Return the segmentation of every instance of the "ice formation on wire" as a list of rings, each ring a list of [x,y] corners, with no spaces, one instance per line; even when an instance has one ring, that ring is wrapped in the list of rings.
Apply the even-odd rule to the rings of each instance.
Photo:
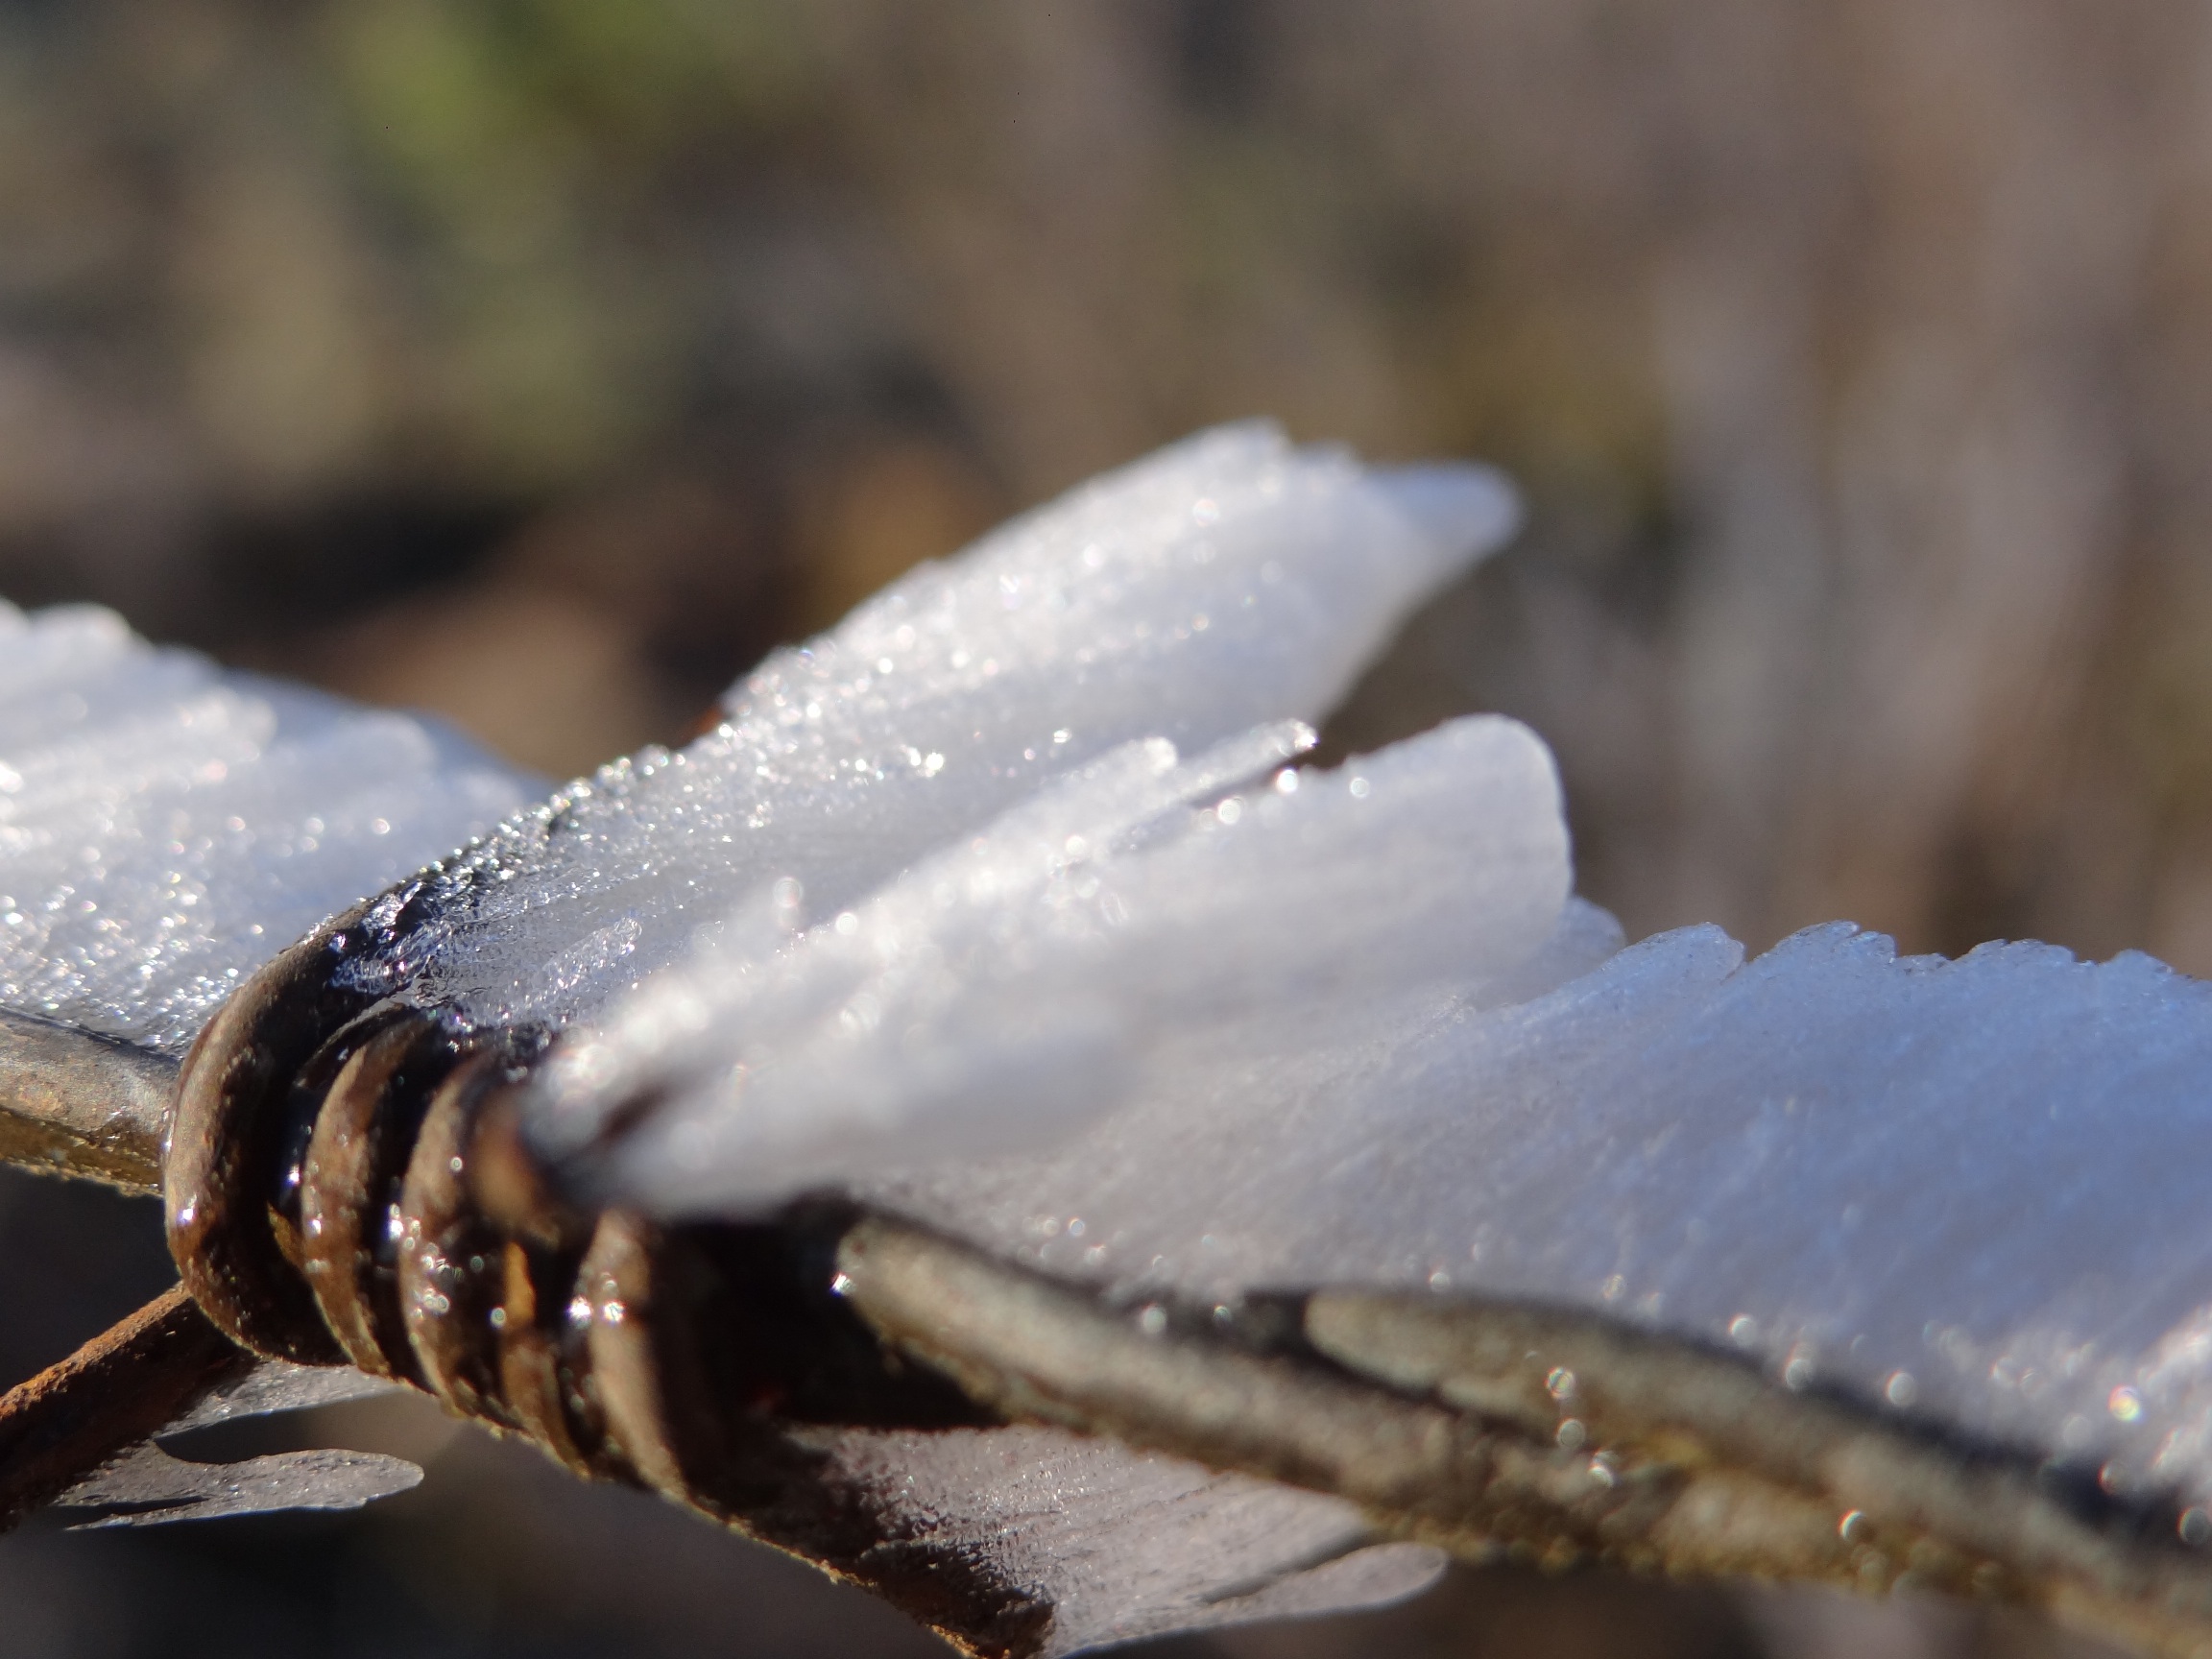
[[[421,865],[519,807],[532,793],[526,779],[408,716],[353,709],[299,689],[222,671],[190,653],[149,648],[106,610],[68,606],[31,616],[0,604],[0,1003],[177,1052],[244,974],[329,913]]]
[[[930,973],[925,957],[950,949],[980,970],[1008,920],[1070,993],[1057,1042],[1032,1042],[1037,1091],[1004,1093],[999,1128],[1068,1121],[1069,1058],[1116,1061],[1133,1017],[1195,1030],[1201,1010],[1283,992],[1314,1018],[1351,1018],[1410,902],[1469,846],[1495,859],[1468,884],[1467,934],[1434,933],[1393,969],[1399,980],[1490,970],[1539,951],[1567,887],[1565,849],[1548,756],[1521,728],[1483,721],[1442,733],[1365,776],[1312,781],[1301,800],[1276,776],[1410,606],[1502,541],[1516,516],[1510,490],[1479,468],[1374,469],[1254,425],[1203,435],[1013,523],[950,565],[917,571],[812,646],[781,654],[732,691],[725,725],[680,756],[652,751],[572,786],[433,878],[433,934],[369,967],[397,993],[469,1022],[587,1022],[662,964],[754,964],[779,974],[783,1012],[834,996],[836,1016],[897,1000],[908,1016],[942,1011],[968,979]],[[887,1525],[994,1559],[1054,1612],[1051,1652],[1157,1631],[1396,1598],[1428,1581],[1439,1558],[1419,1546],[1361,1547],[1362,1520],[1350,1505],[1046,1431],[1017,1429],[929,1437],[848,1430],[826,1436],[825,1455],[878,1480]],[[786,1069],[781,1121],[795,1124],[857,1072],[899,1087],[865,1100],[909,1157],[929,1126],[984,1131],[965,1108],[1010,1070],[1008,1032],[941,1029],[932,1094],[895,1047],[839,1044],[842,1021],[786,1023],[819,1064]],[[183,955],[232,944],[241,972],[326,911],[398,872],[381,867],[298,915],[250,862],[211,902],[170,929]],[[1310,906],[1358,905],[1367,956],[1258,958],[1239,935],[1269,924],[1270,887],[1304,879],[1304,854],[1326,853],[1336,879],[1311,882]],[[237,822],[268,844],[285,825],[319,820],[325,848],[346,781],[289,770]],[[696,974],[660,998],[662,1022],[689,995],[728,1014],[748,987]],[[1140,944],[1189,950],[1180,986],[1143,985]],[[757,1197],[827,1175],[819,1134]],[[1093,956],[1144,996],[1087,997],[1077,980]],[[575,1094],[543,1120],[549,1138],[590,1102],[580,1066]],[[1210,980],[1206,969],[1239,956],[1275,975]],[[783,930],[805,916],[813,948],[778,962]],[[214,1005],[211,994],[169,1018],[178,1042]],[[86,757],[86,776],[130,776],[115,754]],[[1274,937],[1294,948],[1304,926],[1286,913]],[[712,1045],[689,1080],[712,1085]],[[940,880],[959,887],[949,914],[936,902]],[[1372,854],[1405,860],[1395,883]]]
[[[428,960],[411,994],[479,1022],[569,1023],[688,950],[694,936],[783,880],[797,883],[808,918],[835,917],[904,868],[1029,797],[1044,782],[1132,740],[1160,736],[1191,755],[1263,723],[1321,716],[1417,601],[1498,544],[1515,521],[1514,495],[1496,475],[1477,467],[1366,468],[1339,450],[1293,448],[1272,426],[1247,425],[1208,432],[1103,478],[998,530],[954,560],[911,571],[816,641],[776,654],[730,692],[723,726],[677,754],[652,750],[576,784],[443,877],[431,897],[439,933],[410,943],[406,972]]]
[[[1265,1054],[1285,1040],[1363,1032],[1412,991],[1509,971],[1536,951],[1555,927],[1570,886],[1566,836],[1550,754],[1524,726],[1489,716],[1458,721],[1332,773],[1274,769],[1295,750],[1293,733],[1263,727],[1184,766],[1163,738],[1117,749],[791,943],[767,930],[656,976],[552,1066],[543,1082],[548,1128],[587,1144],[609,1108],[649,1095],[649,1115],[626,1114],[603,1185],[613,1196],[658,1211],[733,1214],[881,1166],[958,1157],[1065,1135],[1070,1125],[1178,1070],[1182,1052]]]
[[[2212,991],[2135,955],[2088,966],[2043,946],[1989,946],[1958,962],[1908,958],[1847,926],[1810,930],[1754,961],[1716,929],[1687,928],[1623,950],[1611,919],[1572,898],[1555,780],[1540,742],[1509,721],[1470,719],[1327,772],[1293,764],[1317,720],[1408,608],[1503,536],[1512,497],[1480,469],[1379,470],[1244,426],[1204,435],[1081,490],[890,589],[821,641],[777,656],[730,693],[724,726],[679,755],[650,750],[517,817],[431,879],[432,929],[362,973],[459,1021],[566,1028],[532,1100],[531,1134],[581,1188],[666,1213],[757,1214],[803,1188],[834,1185],[1008,1255],[1122,1290],[1211,1298],[1325,1282],[1431,1287],[1564,1303],[1744,1349],[1787,1385],[1838,1384],[1868,1401],[2212,1503],[2212,1262],[2197,1191],[2212,1152]],[[239,975],[311,923],[511,809],[517,783],[399,718],[349,711],[142,647],[102,613],[0,616],[0,1002],[176,1048]],[[1067,1617],[1053,1648],[1229,1617],[1224,1586],[1268,1581],[1249,1609],[1360,1601],[1416,1584],[1431,1556],[1372,1550],[1299,1572],[1358,1528],[1349,1507],[1035,1429],[926,1437],[840,1430],[822,1441],[838,1465],[878,1474],[887,1523],[999,1559]]]
[[[1753,962],[1717,928],[1686,928],[1631,948],[1547,996],[1501,1006],[1462,995],[1431,996],[1354,1035],[1197,1056],[1065,1148],[876,1182],[874,1197],[1048,1267],[1122,1286],[1214,1299],[1262,1286],[1395,1283],[1583,1306],[1762,1355],[1791,1384],[1840,1384],[1871,1402],[2099,1467],[2113,1489],[2171,1487],[2212,1501],[2212,1237],[2203,1225],[2203,1171],[2212,1166],[2212,990],[2134,952],[2093,966],[2045,945],[1990,945],[1960,960],[1897,957],[1887,940],[1838,924],[1802,932]]]

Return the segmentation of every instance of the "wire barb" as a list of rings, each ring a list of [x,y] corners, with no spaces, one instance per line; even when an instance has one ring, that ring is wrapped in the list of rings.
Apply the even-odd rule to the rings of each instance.
[[[109,1459],[160,1431],[207,1394],[250,1371],[255,1361],[218,1330],[180,1286],[157,1298],[60,1361],[0,1397],[0,1530],[5,1530],[74,1486]]]
[[[1911,1584],[2035,1602],[2074,1623],[2160,1648],[2187,1647],[2212,1626],[2212,1566],[2158,1503],[2085,1504],[2033,1459],[1879,1418],[1858,1402],[1786,1389],[1735,1356],[1624,1329],[1597,1313],[1348,1288],[1262,1300],[1221,1326],[1218,1310],[1118,1309],[1092,1288],[1048,1277],[889,1216],[827,1206],[792,1212],[774,1227],[659,1226],[634,1214],[567,1211],[516,1128],[514,1090],[545,1049],[541,1033],[474,1030],[348,977],[370,917],[408,926],[406,887],[338,919],[277,957],[225,1004],[183,1066],[163,1157],[165,1061],[90,1034],[0,1012],[0,1157],[142,1190],[164,1173],[173,1249],[185,1286],[0,1402],[0,1527],[58,1495],[251,1362],[241,1349],[406,1382],[496,1430],[524,1436],[580,1476],[631,1481],[864,1582],[978,1653],[1032,1651],[1045,1615],[1011,1580],[927,1542],[888,1540],[871,1491],[830,1470],[808,1431],[1043,1422],[1353,1500],[1379,1530],[1479,1557],[1503,1545],[1553,1565],[1589,1557],[1674,1573],[1779,1575],[1875,1588]]]

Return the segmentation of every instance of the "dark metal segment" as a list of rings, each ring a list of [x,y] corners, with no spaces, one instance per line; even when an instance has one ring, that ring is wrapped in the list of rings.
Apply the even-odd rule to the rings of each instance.
[[[956,1378],[971,1396],[1018,1418],[1050,1423],[1351,1499],[1412,1535],[1476,1554],[1513,1540],[1554,1561],[1627,1550],[1676,1503],[1686,1473],[1662,1463],[1604,1482],[1591,1478],[1589,1458],[1533,1440],[1515,1428],[1396,1395],[1300,1355],[1253,1352],[1229,1341],[1170,1331],[1163,1315],[1152,1334],[1144,1312],[1118,1312],[1081,1289],[1041,1277],[907,1224],[877,1215],[848,1232],[837,1256],[843,1295],[888,1341]],[[1811,1523],[1833,1537],[1832,1515]]]
[[[1597,1312],[1347,1289],[1263,1300],[1242,1310],[1130,1309],[890,1217],[802,1208],[781,1229],[652,1225],[633,1216],[565,1212],[519,1136],[509,1084],[544,1040],[495,1036],[479,1051],[358,969],[419,925],[419,879],[339,917],[265,966],[218,1012],[178,1072],[162,1057],[37,1018],[0,1009],[0,1158],[143,1190],[161,1181],[182,1289],[0,1403],[0,1527],[247,1366],[230,1342],[299,1363],[353,1362],[425,1383],[455,1410],[528,1437],[580,1475],[633,1480],[872,1586],[978,1651],[1023,1651],[1045,1615],[979,1567],[889,1551],[870,1491],[834,1473],[808,1426],[941,1426],[1010,1418],[1065,1427],[1354,1500],[1384,1531],[1479,1555],[1503,1544],[1551,1564],[1588,1556],[1673,1573],[1782,1575],[1877,1589],[1905,1584],[2031,1601],[2082,1627],[2164,1648],[2212,1632],[2212,1556],[2184,1543],[2170,1506],[2084,1503],[2013,1451],[1968,1447],[1848,1401],[1788,1388],[1733,1356],[1628,1330]],[[176,1105],[164,1147],[164,1094],[176,1074]],[[148,1458],[155,1486],[180,1479]]]
[[[502,1318],[495,1334],[499,1382],[506,1414],[525,1435],[570,1471],[585,1479],[622,1479],[628,1465],[609,1453],[599,1424],[575,1407],[585,1405],[570,1358],[569,1305],[577,1275],[577,1261],[510,1239],[503,1250]]]
[[[73,1355],[0,1397],[0,1531],[73,1486],[110,1457],[166,1427],[215,1388],[242,1377],[253,1364],[252,1358],[234,1345],[180,1288],[174,1288]]]
[[[1593,1446],[1658,1450],[1682,1464],[1739,1472],[1780,1492],[1800,1494],[1849,1517],[1852,1579],[1863,1590],[1908,1586],[2028,1601],[2087,1628],[2158,1646],[2212,1625],[2212,1553],[2184,1542],[2172,1505],[2123,1503],[2003,1447],[1970,1444],[1923,1425],[1880,1416],[1840,1396],[1781,1384],[1741,1358],[1573,1310],[1339,1288],[1305,1298],[1302,1332],[1320,1355],[1388,1386],[1546,1432],[1572,1419]],[[1806,1558],[1780,1536],[1747,1538],[1753,1553],[1736,1570],[1796,1576],[1835,1576],[1827,1551]],[[1710,1552],[1713,1543],[1695,1536],[1696,1513],[1687,1510],[1654,1533],[1671,1554]]]
[[[325,1328],[306,1281],[291,1268],[279,1244],[272,1211],[279,1189],[282,1118],[293,1079],[328,1039],[380,998],[344,985],[337,969],[356,944],[349,930],[365,926],[373,901],[334,919],[263,966],[220,1008],[192,1046],[180,1077],[162,1181],[170,1248],[185,1286],[209,1316],[240,1344],[265,1356],[312,1365],[344,1363],[346,1352]]]
[[[505,1241],[470,1202],[469,1170],[478,1108],[505,1075],[505,1056],[489,1048],[470,1056],[438,1088],[423,1120],[406,1171],[397,1283],[406,1339],[428,1389],[455,1413],[512,1429],[521,1426],[506,1404],[500,1374],[498,1331],[504,1320]]]
[[[406,1338],[397,1275],[402,1233],[395,1229],[397,1189],[408,1166],[426,1094],[413,1074],[427,1070],[441,1074],[453,1064],[452,1046],[435,1020],[413,1013],[385,1026],[349,1057],[336,1073],[315,1119],[304,1165],[301,1198],[302,1267],[326,1324],[354,1366],[371,1374],[421,1382],[421,1371]]]
[[[121,1041],[13,1010],[0,1009],[0,1161],[39,1172],[96,1180],[134,1193],[159,1190],[164,1119],[178,1070],[176,1061]]]
[[[1672,1575],[1777,1576],[1880,1592],[1905,1587],[2027,1602],[2081,1630],[2157,1651],[2200,1651],[2212,1625],[2212,1553],[2183,1542],[2171,1505],[2073,1503],[2037,1458],[1896,1421],[1858,1402],[1787,1386],[1731,1354],[1629,1329],[1597,1312],[1356,1289],[1283,1298],[1246,1334],[1190,1310],[1111,1308],[1086,1288],[1046,1278],[900,1220],[871,1215],[845,1235],[838,1255],[842,1294],[885,1338],[1006,1412],[1332,1493],[1359,1503],[1383,1529],[1479,1557],[1500,1546],[1552,1566],[1589,1557]]]

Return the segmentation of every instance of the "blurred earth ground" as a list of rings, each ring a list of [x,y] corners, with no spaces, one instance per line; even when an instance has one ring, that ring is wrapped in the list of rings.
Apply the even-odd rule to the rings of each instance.
[[[1479,454],[1522,479],[1532,514],[1521,544],[1428,609],[1334,724],[1333,745],[1363,748],[1469,708],[1527,717],[1560,755],[1585,890],[1639,934],[1712,919],[1755,946],[1839,914],[1931,950],[2022,935],[2212,972],[2212,12],[2143,0],[0,0],[0,593],[112,603],[145,632],[372,700],[435,709],[515,758],[558,775],[685,730],[716,690],[768,647],[823,626],[891,575],[1078,479],[1209,422],[1261,412],[1382,458]],[[11,1651],[495,1653],[907,1651],[896,1620],[622,1494],[587,1493],[469,1437],[445,1444],[424,1490],[362,1518],[84,1540],[37,1530],[0,1547]],[[1490,1573],[1399,1613],[1177,1647],[1215,1654],[2039,1652],[2032,1626]],[[12,1179],[0,1187],[6,1381],[54,1358],[162,1271],[148,1216]],[[359,1428],[427,1445],[418,1420]]]

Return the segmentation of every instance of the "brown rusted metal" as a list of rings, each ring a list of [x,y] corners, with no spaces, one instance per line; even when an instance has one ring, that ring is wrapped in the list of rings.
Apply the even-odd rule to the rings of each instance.
[[[2201,1649],[2212,1622],[2212,1558],[2184,1541],[2171,1504],[2118,1503],[2087,1481],[2063,1481],[2036,1459],[1882,1418],[1845,1398],[1781,1384],[1739,1357],[1615,1324],[1585,1312],[1359,1290],[1329,1290],[1303,1299],[1302,1332],[1320,1354],[1356,1374],[1542,1434],[1571,1420],[1589,1443],[1630,1458],[1661,1456],[1701,1472],[1713,1497],[1681,1504],[1651,1530],[1651,1541],[1670,1569],[1830,1579],[1879,1592],[1901,1585],[2027,1603],[2086,1630],[2157,1648]],[[1836,1522],[1815,1546],[1752,1520],[1751,1491],[1767,1513],[1778,1503],[1810,1504]],[[1834,1538],[1850,1544],[1839,1560]]]
[[[1624,1328],[1593,1312],[1356,1289],[1295,1297],[1247,1351],[1161,1306],[1130,1310],[890,1218],[868,1217],[843,1237],[838,1259],[844,1295],[888,1341],[955,1376],[971,1395],[1014,1416],[1059,1424],[1356,1500],[1382,1528],[1480,1558],[1501,1547],[1551,1566],[1587,1558],[1672,1575],[1785,1577],[1878,1592],[1905,1587],[2027,1603],[2082,1630],[2153,1651],[2201,1653],[2212,1631],[2212,1559],[2180,1538],[2171,1507],[2120,1503],[2056,1485],[2038,1458],[1887,1420],[1854,1401],[1782,1385],[1736,1356]]]
[[[1779,1575],[1880,1589],[1905,1584],[2020,1600],[2152,1649],[2192,1649],[2212,1633],[2212,1564],[2155,1503],[2108,1503],[2052,1482],[2032,1457],[1904,1428],[1858,1403],[1790,1389],[1734,1357],[1631,1332],[1597,1313],[1349,1289],[1281,1299],[1258,1325],[1127,1309],[888,1217],[819,1213],[779,1228],[665,1227],[566,1208],[522,1136],[515,1097],[535,1040],[454,1029],[353,979],[366,944],[406,934],[413,887],[340,917],[272,962],[219,1012],[182,1068],[164,1184],[182,1288],[0,1404],[0,1521],[17,1514],[173,1417],[183,1398],[244,1367],[238,1349],[400,1376],[492,1428],[527,1437],[581,1476],[630,1480],[871,1586],[977,1652],[1021,1653],[1048,1617],[982,1567],[884,1538],[869,1493],[842,1485],[823,1449],[850,1426],[936,1427],[1019,1419],[1054,1424],[1353,1499],[1385,1530],[1484,1556],[1502,1545],[1548,1564],[1589,1557],[1671,1573]],[[166,1061],[89,1034],[0,1011],[0,1158],[145,1190],[159,1173]]]
[[[829,1290],[832,1240],[845,1216],[820,1216],[792,1228],[658,1227],[621,1212],[579,1215],[549,1201],[505,1098],[528,1046],[449,1029],[428,1016],[310,989],[318,976],[341,978],[352,920],[341,919],[249,982],[194,1048],[179,1091],[174,1145],[193,1162],[170,1166],[171,1241],[189,1283],[238,1339],[282,1358],[312,1351],[325,1331],[356,1365],[414,1382],[490,1428],[524,1436],[579,1476],[631,1481],[878,1590],[975,1653],[1030,1652],[1048,1617],[990,1570],[926,1542],[886,1540],[874,1494],[837,1477],[807,1424],[934,1428],[993,1422],[941,1377],[900,1364]],[[222,1150],[235,1135],[291,1142],[300,1152]],[[275,1328],[272,1306],[316,1322],[314,1333]]]
[[[292,1269],[279,1238],[284,1115],[294,1080],[332,1037],[379,999],[373,992],[348,987],[337,969],[357,950],[357,937],[376,906],[373,901],[337,917],[263,966],[222,1006],[196,1041],[183,1065],[162,1180],[169,1242],[186,1288],[208,1315],[240,1344],[266,1357],[316,1365],[344,1362],[345,1351],[325,1326],[305,1279]]]
[[[508,1407],[500,1375],[498,1348],[482,1340],[481,1333],[507,1319],[505,1240],[470,1199],[469,1168],[478,1111],[504,1076],[504,1056],[488,1048],[469,1057],[437,1089],[420,1130],[404,1178],[404,1232],[398,1242],[397,1291],[407,1339],[427,1388],[455,1413],[514,1429],[522,1427]]]
[[[410,1013],[390,1022],[353,1052],[338,1070],[314,1118],[301,1185],[303,1269],[327,1324],[352,1364],[371,1375],[423,1382],[401,1315],[398,1268],[401,1236],[391,1223],[430,1088],[457,1063],[458,1047],[432,1018]]]
[[[0,1397],[0,1529],[5,1529],[68,1489],[117,1454],[152,1435],[210,1391],[250,1370],[253,1359],[216,1328],[180,1286],[159,1297],[69,1357]]]
[[[842,1239],[837,1260],[845,1297],[888,1341],[956,1377],[968,1393],[1014,1416],[1074,1428],[1352,1499],[1420,1537],[1471,1549],[1515,1539],[1552,1558],[1603,1551],[1645,1535],[1681,1494],[1688,1472],[1658,1462],[1605,1482],[1591,1479],[1588,1461],[1489,1420],[1398,1396],[1294,1353],[1253,1352],[1195,1331],[1145,1333],[1143,1312],[1118,1312],[1088,1295],[897,1221],[872,1216]]]

